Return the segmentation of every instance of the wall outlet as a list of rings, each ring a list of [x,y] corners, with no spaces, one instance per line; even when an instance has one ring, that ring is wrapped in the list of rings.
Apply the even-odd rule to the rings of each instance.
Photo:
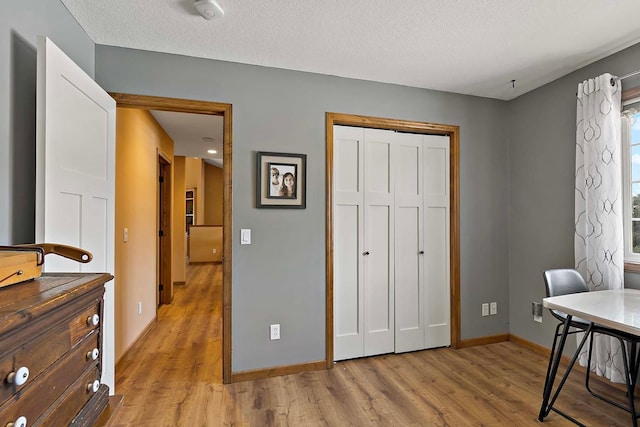
[[[539,323],[542,323],[542,315],[543,311],[542,308],[543,308],[541,303],[539,302],[532,302],[532,310],[533,320]]]
[[[216,254],[217,253],[217,249],[215,248],[213,248],[212,251],[213,254]]]
[[[487,303],[483,303],[482,306],[482,316],[488,316],[489,314],[489,304]]]
[[[142,303],[140,300],[138,303],[138,315],[141,315],[142,313]]]
[[[274,324],[270,325],[270,340],[279,340],[280,338],[280,324]]]
[[[490,315],[496,315],[497,313],[497,302],[491,302],[490,305]]]

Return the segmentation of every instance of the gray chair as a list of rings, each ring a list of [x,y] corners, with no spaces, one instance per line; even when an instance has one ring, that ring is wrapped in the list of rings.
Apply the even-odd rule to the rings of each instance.
[[[589,383],[591,359],[593,348],[593,338],[590,342],[588,354],[588,365],[585,383],[587,390],[594,396],[631,413],[634,424],[636,426],[636,419],[634,403],[634,393],[640,360],[637,356],[637,345],[640,340],[640,336],[635,335],[613,329],[576,317],[571,317],[569,324],[575,330],[569,333],[584,332],[588,334],[599,333],[619,339],[622,349],[626,349],[625,342],[630,344],[630,353],[628,357],[626,351],[622,351],[624,364],[628,406],[623,405],[604,396],[598,394],[591,390]],[[589,292],[589,288],[580,273],[574,269],[549,269],[543,273],[547,297],[584,292]],[[551,365],[556,349],[557,338],[561,335],[560,328],[564,326],[567,317],[565,313],[550,309],[551,314],[560,321],[556,328],[546,377],[547,383],[550,378]]]

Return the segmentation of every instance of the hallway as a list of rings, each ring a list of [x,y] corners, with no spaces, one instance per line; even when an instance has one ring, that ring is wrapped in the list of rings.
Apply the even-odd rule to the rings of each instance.
[[[194,264],[188,267],[186,286],[174,286],[174,300],[172,304],[160,306],[156,325],[125,354],[124,359],[116,366],[116,394],[125,396],[123,402],[111,424],[120,426],[163,425],[170,426],[187,425],[188,421],[203,414],[205,407],[217,414],[221,409],[205,403],[211,394],[222,393],[222,371],[221,348],[222,324],[221,315],[222,264]],[[223,400],[218,398],[214,402]]]

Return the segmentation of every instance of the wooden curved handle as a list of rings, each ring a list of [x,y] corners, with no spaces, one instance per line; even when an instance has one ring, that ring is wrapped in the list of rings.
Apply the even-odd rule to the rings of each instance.
[[[42,248],[45,255],[51,253],[71,259],[81,263],[89,263],[92,259],[92,254],[89,252],[73,246],[59,244],[41,243],[42,244],[16,245],[17,246],[27,248]]]

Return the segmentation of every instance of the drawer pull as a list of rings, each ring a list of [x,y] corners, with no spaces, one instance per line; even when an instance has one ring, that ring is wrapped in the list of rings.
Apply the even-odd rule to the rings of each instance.
[[[100,316],[97,314],[93,314],[93,315],[88,317],[87,320],[87,325],[90,326],[96,326],[98,325],[100,320]]]
[[[98,391],[100,384],[101,383],[97,380],[92,381],[94,382],[88,384],[87,387],[87,391],[95,393]]]
[[[27,418],[23,416],[21,416],[13,422],[8,422],[10,423],[6,424],[6,427],[26,427],[27,425]]]
[[[86,357],[87,360],[97,360],[99,356],[99,352],[98,348],[95,348],[91,351],[87,352]]]
[[[17,371],[11,372],[7,377],[6,381],[11,384],[15,383],[15,385],[20,386],[26,383],[29,377],[29,369],[26,367],[20,367]],[[15,424],[18,425],[20,424]]]

